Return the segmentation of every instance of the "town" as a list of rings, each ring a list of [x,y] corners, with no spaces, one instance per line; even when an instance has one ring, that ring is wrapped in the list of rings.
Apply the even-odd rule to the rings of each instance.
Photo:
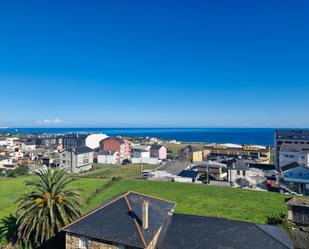
[[[48,168],[56,169],[57,168],[66,169],[70,172],[77,175],[90,173],[94,170],[99,171],[100,166],[112,168],[124,164],[128,169],[132,166],[140,165],[140,175],[141,179],[211,184],[267,191],[276,191],[282,193],[288,193],[296,195],[309,195],[309,130],[275,130],[275,144],[270,146],[250,145],[203,143],[182,143],[175,140],[167,141],[149,137],[110,137],[103,133],[99,134],[75,133],[53,135],[49,134],[3,134],[0,141],[0,171],[2,175],[14,174],[20,168],[28,168],[30,172]]]
[[[289,211],[288,220],[297,227],[306,228],[309,224],[309,199],[300,196],[309,195],[309,130],[275,130],[275,145],[266,146],[246,144],[188,143],[172,140],[168,141],[153,137],[126,137],[120,136],[112,137],[102,133],[34,134],[2,134],[0,141],[0,172],[3,177],[13,177],[37,173],[49,169],[55,170],[62,169],[72,174],[76,177],[96,177],[109,178],[126,177],[131,174],[132,178],[147,181],[178,182],[186,184],[208,185],[221,187],[249,189],[253,191],[276,192],[290,196],[286,202]],[[119,200],[139,199],[138,203],[133,204],[144,208],[143,203],[149,203],[160,210],[161,214],[170,212],[174,209],[175,203],[167,201],[160,203],[153,197],[134,192],[129,192],[120,196]],[[75,248],[72,244],[77,243],[79,237],[75,236],[81,234],[88,238],[88,233],[83,234],[76,225],[65,229],[68,234],[66,248]],[[159,234],[159,229],[163,224],[163,215],[161,224],[157,223],[152,233],[157,235],[153,237],[149,237],[142,248],[152,248],[156,245]],[[202,224],[208,220],[189,221],[190,217],[177,216],[176,222],[192,222],[193,227],[196,221]],[[155,221],[148,221],[144,216],[149,212],[147,205],[142,213],[143,217],[142,228]],[[84,225],[91,218],[87,217],[79,221]],[[177,236],[172,229],[169,236]],[[163,244],[173,243],[168,238]],[[112,243],[120,244],[120,238]],[[195,232],[198,237],[198,231]],[[159,212],[156,217],[160,216]]]
[[[1,28],[0,53],[0,249],[309,249],[309,78],[309,0],[241,0],[165,1],[126,0],[106,1],[102,0],[74,1],[28,0],[24,1],[0,1],[0,18]]]

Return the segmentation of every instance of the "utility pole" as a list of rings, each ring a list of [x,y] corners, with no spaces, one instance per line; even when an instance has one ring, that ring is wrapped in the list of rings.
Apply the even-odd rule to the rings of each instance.
[[[207,163],[207,184],[209,184],[209,165]]]
[[[143,178],[142,174],[143,168],[142,162],[142,158],[141,156],[140,170],[140,180],[144,179]]]

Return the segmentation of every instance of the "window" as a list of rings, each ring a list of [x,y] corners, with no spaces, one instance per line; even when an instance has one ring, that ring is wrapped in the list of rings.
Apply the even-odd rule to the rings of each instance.
[[[88,249],[88,239],[84,237],[80,237],[79,240],[79,249]]]
[[[246,176],[246,172],[247,171],[243,170],[243,176]]]
[[[240,170],[237,170],[237,175],[240,175]]]

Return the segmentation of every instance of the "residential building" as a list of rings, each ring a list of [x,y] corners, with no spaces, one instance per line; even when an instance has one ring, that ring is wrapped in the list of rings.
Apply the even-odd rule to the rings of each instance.
[[[184,169],[188,168],[188,163],[185,163],[181,161],[176,160],[172,160],[165,163],[156,169],[153,174],[153,178],[161,179],[166,180],[172,180],[180,174]]]
[[[98,152],[97,161],[98,163],[107,164],[118,164],[119,162],[119,152],[117,151],[100,151]]]
[[[62,168],[68,169],[70,172],[74,173],[78,173],[82,171],[86,171],[90,169],[91,169],[93,161],[93,150],[88,147],[76,147],[78,148],[72,147],[74,148],[67,149],[60,152],[60,156],[59,161],[60,159],[59,166]]]
[[[151,146],[147,145],[134,145],[136,146],[132,146],[132,158],[150,158],[150,150]]]
[[[298,197],[294,197],[289,200],[286,203],[288,207],[288,220],[298,225],[304,226],[308,226],[309,224],[309,199],[307,198]]]
[[[39,134],[38,136],[32,137],[28,139],[30,141],[28,142],[33,142],[38,146],[47,146],[45,147],[53,146],[57,144],[62,144],[63,140],[62,136],[55,135],[51,134]]]
[[[227,165],[223,163],[208,160],[200,163],[194,163],[190,165],[190,169],[197,171],[202,175],[207,174],[209,171],[210,178],[221,181],[222,180],[227,176]]]
[[[127,139],[113,138],[115,137],[109,137],[104,139],[100,142],[100,146],[101,150],[106,151],[117,151],[118,153],[120,163],[121,162],[126,159],[130,159],[131,157],[131,141]]]
[[[203,161],[203,151],[200,149],[191,145],[189,145],[179,150],[178,154],[179,156],[179,160],[184,161],[196,162],[200,162]]]
[[[151,146],[147,145],[136,145],[132,146],[132,153],[131,162],[136,164],[137,163],[153,164],[157,164],[160,162],[159,158],[150,156],[150,152]]]
[[[279,150],[279,164],[281,168],[282,171],[282,167],[291,163],[296,162],[304,166],[309,166],[309,145],[302,145],[301,147],[297,144],[282,144]]]
[[[285,146],[288,145],[292,146],[292,148],[291,148],[294,152],[297,151],[301,152],[303,149],[307,149],[309,144],[309,130],[276,130],[275,133],[275,140],[274,155],[275,163],[277,170],[281,171],[281,167],[285,165],[280,165],[280,154],[283,153],[287,153],[289,149]],[[281,159],[288,158],[290,155],[291,157],[289,161],[290,162],[294,159],[297,163],[299,160],[299,156],[302,157],[301,153],[297,155],[293,154],[285,154],[288,156],[281,156]],[[282,153],[280,148],[283,148],[286,147],[286,149],[282,149]],[[282,160],[282,163],[286,163],[285,160]],[[293,158],[294,155],[297,158]]]
[[[1,164],[2,168],[7,169],[13,169],[17,166],[17,162],[15,158],[8,156],[3,156],[1,157],[0,158],[0,162],[1,160],[0,166]]]
[[[262,189],[266,190],[267,188],[266,182],[267,178],[267,176],[272,174],[275,170],[275,166],[273,165],[259,164],[248,164],[241,160],[237,160],[233,165],[233,167],[228,169],[228,180],[233,186],[238,187],[246,187],[254,189]]]
[[[75,147],[73,148],[81,147],[85,147],[86,145],[86,138],[87,138],[89,134],[81,133],[74,133],[70,134],[66,134],[61,137],[61,142],[63,146],[63,149],[69,149]]]
[[[13,148],[14,144],[14,141],[18,139],[16,138],[4,138],[0,140],[0,147],[11,148]]]
[[[92,134],[86,137],[85,144],[88,147],[92,149],[98,148],[100,146],[100,142],[104,139],[108,138],[109,137],[105,134],[104,134],[98,133],[100,134]]]
[[[283,178],[283,182],[284,186],[288,188],[290,191],[298,193],[298,194],[309,195],[309,168],[301,165],[300,166],[294,167],[282,172]]]
[[[269,164],[270,162],[270,147],[263,146],[257,145],[242,145],[226,143],[227,144],[208,144],[204,146],[203,150],[204,158],[206,158],[209,156],[219,156],[228,157],[239,158],[239,157],[243,158],[254,159],[258,161],[258,163],[262,163]]]
[[[282,228],[276,226],[256,224],[248,222],[233,221],[221,218],[189,215],[173,213],[173,210],[176,204],[173,202],[142,194],[133,192],[128,192],[114,197],[101,205],[96,209],[63,229],[66,239],[66,249],[117,249],[121,248],[136,249],[187,249],[192,248],[196,249],[213,248],[246,249],[244,248],[257,249],[292,249],[293,245],[289,237]]]
[[[86,249],[94,249],[98,248],[115,249],[123,248],[138,249],[140,248],[155,249],[163,225],[169,213],[173,210],[175,203],[168,201],[132,192],[129,192],[113,198],[101,205],[98,209],[64,228],[66,235],[66,249],[80,249],[82,245],[87,245]]]
[[[43,165],[45,165],[47,167],[53,167],[51,168],[59,167],[59,165],[60,161],[58,157],[54,157],[46,156],[48,157],[43,157],[41,160]]]
[[[16,162],[18,166],[25,165],[26,165],[30,164],[31,160],[30,157],[21,157],[23,158],[19,158]]]
[[[36,148],[36,146],[34,142],[23,142],[21,145],[21,149],[24,150],[35,150]]]
[[[154,158],[158,158],[160,160],[165,160],[167,157],[167,148],[165,146],[161,145],[152,145],[150,149],[150,157]]]

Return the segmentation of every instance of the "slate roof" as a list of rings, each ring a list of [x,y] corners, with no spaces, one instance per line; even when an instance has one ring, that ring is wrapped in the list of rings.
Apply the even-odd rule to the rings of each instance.
[[[283,172],[293,168],[295,168],[299,166],[300,166],[300,164],[296,162],[291,162],[293,163],[290,163],[281,167],[281,171],[283,171]]]
[[[179,177],[192,178],[197,178],[198,176],[198,172],[191,170],[185,170],[181,171],[178,175]]]
[[[271,164],[249,164],[249,166],[248,164],[249,168],[256,168],[262,170],[274,170],[276,169],[275,165]]]
[[[161,145],[152,145],[150,149],[151,150],[157,150],[162,149],[160,148],[165,146]]]
[[[81,154],[93,152],[94,151],[90,148],[86,146],[82,147],[75,147],[67,150],[74,152],[76,154]]]
[[[173,175],[177,175],[188,166],[188,165],[182,162],[177,160],[175,160],[167,162],[155,170],[158,171],[165,171]]]
[[[157,246],[157,249],[186,249],[190,248],[199,249],[224,249],[243,249],[247,248],[254,249],[292,249],[293,245],[282,228],[268,225],[262,225],[246,222],[233,221],[220,218],[196,216],[180,214],[173,214],[167,221],[160,234]]]
[[[149,196],[133,192],[127,192],[127,193],[114,197],[92,212],[73,223],[63,229],[66,232],[91,238],[100,241],[125,245],[137,248],[146,248],[160,228],[163,225],[168,213],[174,208],[175,204],[176,203]],[[147,230],[143,229],[142,224],[142,205],[146,200],[149,204],[149,226]]]

